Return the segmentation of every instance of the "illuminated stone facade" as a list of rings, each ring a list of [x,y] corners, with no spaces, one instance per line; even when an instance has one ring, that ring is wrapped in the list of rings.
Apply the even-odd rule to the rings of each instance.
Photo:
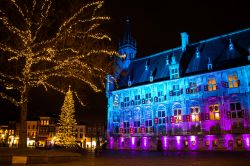
[[[120,54],[127,54],[125,59],[116,59],[116,70],[114,75],[107,75],[106,94],[108,101],[108,122],[107,131],[109,143],[108,146],[112,149],[140,149],[153,150],[157,149],[176,150],[250,150],[250,36],[250,28],[205,40],[195,43],[189,43],[187,33],[181,33],[182,42],[181,46],[142,58],[135,59],[136,51],[136,44],[130,33],[129,24],[127,20],[127,30],[121,43],[118,50]]]

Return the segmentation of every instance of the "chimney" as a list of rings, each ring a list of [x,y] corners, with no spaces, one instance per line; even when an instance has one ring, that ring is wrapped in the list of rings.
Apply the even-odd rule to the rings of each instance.
[[[180,33],[181,36],[182,48],[183,53],[186,49],[186,46],[189,44],[188,35],[186,32],[182,32],[183,33]]]

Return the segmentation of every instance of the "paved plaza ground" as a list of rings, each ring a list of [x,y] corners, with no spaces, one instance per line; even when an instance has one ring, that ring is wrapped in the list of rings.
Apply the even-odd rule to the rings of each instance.
[[[39,166],[250,166],[250,152],[156,152],[134,151],[104,151],[99,153],[89,152],[81,157],[81,161],[59,164],[39,164]],[[28,165],[31,166],[38,166],[37,164],[35,165]]]

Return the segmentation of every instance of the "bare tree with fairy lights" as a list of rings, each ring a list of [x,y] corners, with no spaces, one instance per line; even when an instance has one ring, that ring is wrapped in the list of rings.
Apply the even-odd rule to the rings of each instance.
[[[1,98],[8,100],[16,106],[20,108],[21,114],[19,140],[19,148],[27,148],[27,134],[26,129],[27,107],[30,88],[42,86],[45,90],[53,89],[62,93],[66,94],[68,86],[62,86],[60,83],[74,80],[90,87],[96,92],[100,92],[104,85],[104,80],[107,71],[106,58],[118,54],[107,47],[107,42],[110,42],[110,37],[104,32],[100,26],[111,18],[102,15],[101,10],[104,1],[89,1],[77,0],[72,2],[68,0],[2,0],[0,2],[0,94]],[[81,104],[84,105],[78,92],[77,87],[72,84],[72,93]]]

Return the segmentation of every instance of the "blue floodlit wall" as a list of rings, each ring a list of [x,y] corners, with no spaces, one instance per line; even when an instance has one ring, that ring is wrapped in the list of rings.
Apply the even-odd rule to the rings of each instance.
[[[176,49],[176,53],[172,53],[164,57],[164,68],[169,69],[163,71],[168,72],[167,77],[159,77],[164,75],[157,74],[153,66],[154,62],[153,58],[160,59],[161,53],[145,58],[134,60],[126,67],[128,76],[124,84],[123,78],[118,79],[110,75],[107,78],[106,92],[108,100],[108,123],[107,130],[109,142],[109,148],[120,149],[146,149],[150,150],[162,148],[166,150],[181,150],[186,149],[195,150],[199,149],[210,150],[232,150],[236,149],[245,150],[250,150],[250,69],[249,60],[250,54],[248,48],[250,48],[250,42],[246,42],[241,48],[236,41],[232,43],[231,38],[227,38],[225,54],[224,63],[232,65],[223,69],[219,69],[223,64],[216,65],[215,60],[220,61],[212,56],[206,59],[205,65],[199,67],[203,62],[199,58],[203,58],[208,51],[204,51],[202,47],[198,48],[196,44],[192,52],[193,58],[189,58],[189,62],[185,70],[181,62],[187,55],[190,48],[182,43],[182,47]],[[220,40],[229,36],[222,36],[204,41],[202,43],[209,43],[207,50],[211,49],[216,50],[219,45],[211,43],[216,40]],[[127,69],[135,64],[138,70],[143,69],[139,75],[131,74],[132,70]],[[230,59],[239,58],[242,54],[246,57],[241,59],[244,63],[236,64],[238,63],[231,63]],[[149,70],[149,74],[143,76],[148,77],[146,82],[142,75]],[[160,67],[160,63],[155,63],[158,68]],[[189,44],[186,37],[184,43]],[[136,82],[136,77],[140,77],[140,80]],[[201,64],[196,64],[198,59]],[[138,82],[143,79],[145,82]]]

